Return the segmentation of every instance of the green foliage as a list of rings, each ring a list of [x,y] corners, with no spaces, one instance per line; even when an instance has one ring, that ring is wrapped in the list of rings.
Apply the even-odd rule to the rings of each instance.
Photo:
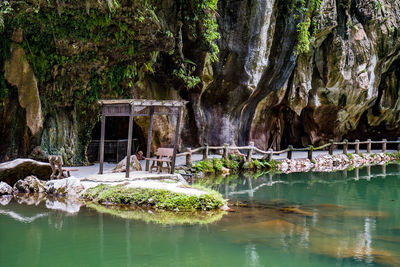
[[[186,0],[178,0],[179,4],[182,6],[183,14],[183,19],[185,23],[188,27],[192,33],[193,37],[197,38],[198,31],[202,36],[203,44],[210,53],[211,54],[210,59],[211,62],[218,61],[218,56],[219,50],[218,46],[216,42],[220,37],[218,30],[218,25],[216,19],[218,0],[196,0],[192,1]]]
[[[210,173],[215,173],[214,167],[213,165],[213,161],[209,160],[203,160],[195,163],[194,168],[195,168],[197,172]]]
[[[310,18],[307,19],[307,20],[297,25],[298,37],[298,42],[296,48],[296,52],[297,54],[301,54],[309,52],[310,46],[310,34],[309,29],[311,22]]]
[[[303,17],[303,21],[297,24],[298,40],[295,50],[295,54],[300,55],[298,54],[308,53],[309,51],[311,42],[315,37],[317,26],[315,18],[319,16],[318,10],[321,5],[322,0],[312,0],[308,1],[304,0],[295,0],[291,10],[295,12],[294,13],[295,18]],[[313,25],[312,29],[311,29],[310,25]],[[309,32],[312,31],[312,34]]]
[[[186,211],[195,210],[212,210],[220,207],[226,202],[221,195],[217,191],[208,190],[207,193],[200,196],[188,195],[180,193],[175,193],[167,190],[142,188],[127,188],[120,185],[114,186],[104,185],[100,185],[93,188],[88,189],[86,193],[82,196],[85,198],[100,203],[129,204],[129,205],[146,206],[150,205],[157,209]]]
[[[215,171],[215,173],[221,173],[224,167],[223,160],[224,159],[220,159],[214,158],[212,160],[214,169]]]
[[[5,18],[4,18],[7,14],[11,14],[13,11],[13,10],[9,1],[2,1],[0,4],[0,33],[4,31],[5,27]]]
[[[195,66],[190,66],[186,68],[179,68],[179,70],[174,69],[172,74],[182,79],[185,83],[188,88],[193,88],[201,81],[199,77],[197,76],[192,75],[192,74],[195,70]]]

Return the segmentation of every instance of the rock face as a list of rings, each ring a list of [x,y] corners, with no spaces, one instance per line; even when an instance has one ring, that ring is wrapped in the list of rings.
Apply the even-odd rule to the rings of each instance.
[[[29,176],[22,180],[18,180],[14,185],[13,190],[14,193],[43,193],[47,190],[46,189],[42,184],[38,178],[32,175],[33,176]]]
[[[220,52],[218,62],[211,62],[209,50],[191,27],[185,24],[180,10],[187,8],[164,0],[156,10],[143,10],[143,22],[128,20],[121,11],[114,16],[112,23],[120,20],[135,29],[135,36],[131,36],[143,50],[135,60],[151,71],[138,74],[139,70],[122,72],[135,77],[128,81],[113,76],[113,86],[127,93],[121,97],[167,99],[184,99],[190,101],[185,110],[181,137],[183,145],[193,147],[206,142],[211,145],[231,144],[246,145],[253,140],[257,147],[280,149],[290,144],[296,146],[319,145],[331,139],[367,139],[396,138],[400,133],[400,51],[399,46],[400,2],[389,0],[322,0],[308,30],[311,34],[309,51],[298,54],[294,52],[299,41],[299,25],[306,20],[304,13],[299,15],[294,0],[219,0],[217,21],[221,37],[218,42]],[[17,86],[18,93],[12,91],[0,110],[4,123],[0,128],[0,135],[13,136],[9,129],[15,129],[15,136],[23,136],[18,154],[28,155],[34,147],[40,146],[46,154],[62,153],[65,163],[79,163],[84,157],[85,149],[91,137],[90,129],[94,127],[100,110],[90,103],[96,97],[113,97],[115,92],[98,91],[106,84],[101,74],[115,66],[109,64],[130,59],[128,48],[121,46],[116,53],[106,49],[107,45],[98,40],[76,40],[72,38],[53,38],[57,31],[49,33],[58,55],[75,61],[64,63],[52,63],[42,82],[35,82],[35,74],[29,64],[17,61],[29,52],[11,44],[11,54],[4,66],[7,83]],[[172,144],[175,119],[156,115],[153,130],[153,148]],[[171,70],[189,62],[195,63],[196,69],[190,74],[200,78],[200,83],[190,88],[182,80],[171,74]],[[61,94],[62,101],[54,105],[39,100],[36,87],[41,97],[46,99],[55,94]],[[147,118],[139,118],[136,122],[145,137],[148,122]],[[80,58],[91,53],[100,56],[90,62],[74,62]],[[95,1],[87,1],[89,10],[104,11]],[[129,1],[120,1],[124,9],[129,10],[142,7],[132,7]],[[21,42],[20,31],[15,29],[14,44]],[[41,134],[32,139],[24,127]],[[49,13],[53,10],[42,6],[40,12]],[[12,146],[7,143],[0,146],[5,151]],[[34,43],[28,30],[25,38]],[[14,121],[10,114],[19,114]],[[39,117],[43,117],[42,131]],[[11,158],[17,155],[7,152]],[[16,104],[24,108],[17,110]],[[44,113],[40,116],[40,105]],[[32,102],[32,108],[25,105]],[[19,71],[18,66],[27,72]],[[110,44],[116,40],[107,40]]]
[[[29,159],[18,159],[11,161],[0,164],[0,180],[5,182],[10,185],[12,185],[18,181],[18,180],[23,179],[29,175],[33,175],[43,180],[48,180],[50,176],[51,172],[51,168],[49,164],[36,161]]]
[[[220,2],[219,12],[221,16],[219,22],[222,36],[220,43],[220,61],[214,71],[214,81],[200,95],[202,106],[197,114],[205,114],[195,119],[202,121],[200,129],[202,139],[212,144],[233,143],[245,144],[252,139],[258,147],[278,149],[289,144],[300,146],[324,143],[329,139],[354,138],[394,138],[399,132],[398,86],[399,72],[398,34],[400,5],[399,1],[351,1],[351,5],[344,5],[334,0],[323,0],[320,9],[321,16],[317,18],[315,40],[311,42],[311,48],[309,52],[296,57],[292,51],[297,40],[296,26],[298,22],[290,19],[291,15],[284,16],[284,1],[274,0],[260,1],[254,0],[249,3],[225,0]]]
[[[41,105],[38,89],[37,80],[32,68],[26,58],[24,49],[18,46],[23,41],[22,29],[17,29],[14,33],[12,38],[13,42],[11,49],[11,57],[5,64],[5,79],[11,84],[18,88],[18,98],[20,106],[26,110],[26,123],[30,130],[32,135],[36,135],[40,131],[43,126],[42,118]]]
[[[0,196],[5,195],[11,195],[13,190],[11,186],[4,182],[1,182],[0,180]]]

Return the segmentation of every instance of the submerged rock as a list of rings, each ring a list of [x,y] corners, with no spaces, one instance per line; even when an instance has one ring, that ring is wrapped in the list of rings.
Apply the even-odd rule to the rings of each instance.
[[[11,195],[12,193],[12,187],[6,183],[0,181],[0,196],[5,195]]]
[[[23,180],[19,180],[14,184],[13,191],[15,193],[42,193],[46,191],[46,189],[39,179],[35,176],[32,175],[27,177]]]
[[[23,179],[29,175],[33,175],[39,178],[39,179],[48,180],[52,171],[50,165],[50,164],[37,161],[30,159],[17,159],[12,161],[11,161],[0,164],[0,181],[3,181],[10,185],[15,184],[18,180]]]

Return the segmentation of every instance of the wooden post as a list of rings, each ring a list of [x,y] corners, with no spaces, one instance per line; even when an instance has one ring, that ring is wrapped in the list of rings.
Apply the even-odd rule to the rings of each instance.
[[[250,147],[247,154],[247,162],[250,162],[252,160],[252,156],[254,149],[254,142],[249,142],[249,147]]]
[[[150,158],[151,154],[150,152],[151,148],[152,136],[152,127],[153,123],[154,107],[152,106],[150,106],[150,119],[148,132],[147,145],[147,150],[146,157],[149,158]],[[146,166],[145,170],[148,171],[149,171],[149,166],[150,162],[146,160]]]
[[[130,162],[132,143],[133,124],[133,123],[134,106],[132,105],[131,105],[131,109],[129,119],[128,138],[127,149],[126,168],[126,178],[129,178],[130,174]]]
[[[267,161],[271,161],[273,152],[273,150],[271,147],[268,151],[267,158],[266,159]]]
[[[348,141],[349,140],[345,139],[342,141],[344,142],[343,147],[343,154],[347,155],[348,153]]]
[[[192,154],[191,149],[189,146],[186,150],[186,151],[188,154],[186,156],[186,165],[187,167],[191,167],[192,163]]]
[[[289,149],[287,153],[287,157],[288,159],[292,159],[292,155],[293,147],[292,145],[289,145],[288,148]]]
[[[335,140],[331,139],[329,141],[331,145],[329,147],[329,155],[333,155],[333,151],[334,141]]]
[[[367,142],[367,153],[371,153],[371,139],[368,139]]]
[[[383,139],[382,142],[383,142],[382,145],[382,152],[385,153],[387,148],[387,139]]]
[[[312,146],[309,146],[308,153],[308,159],[311,161],[312,160],[313,148]]]
[[[397,150],[400,150],[400,137],[398,137],[397,140],[399,142],[398,145]]]
[[[208,158],[209,149],[208,148],[208,144],[206,143],[204,144],[205,148],[203,151],[203,160],[207,160]]]
[[[99,174],[103,174],[104,155],[104,148],[105,130],[105,123],[106,117],[104,113],[104,106],[102,106],[102,111],[101,128],[101,134],[100,149],[100,159]]]
[[[228,159],[228,144],[225,143],[223,146],[223,156],[221,156],[225,159]]]
[[[360,145],[359,142],[361,142],[357,139],[356,141],[355,139],[355,144],[356,142],[355,147],[355,154],[359,154],[359,149]]]
[[[175,170],[176,155],[178,147],[179,137],[179,133],[181,117],[181,113],[182,107],[179,107],[178,109],[177,120],[175,132],[174,150],[174,151],[171,164],[171,174],[173,174]]]

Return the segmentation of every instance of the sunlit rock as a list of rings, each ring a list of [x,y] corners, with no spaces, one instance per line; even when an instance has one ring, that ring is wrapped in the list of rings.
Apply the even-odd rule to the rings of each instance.
[[[0,196],[5,195],[11,195],[12,193],[12,187],[6,183],[0,181]]]

